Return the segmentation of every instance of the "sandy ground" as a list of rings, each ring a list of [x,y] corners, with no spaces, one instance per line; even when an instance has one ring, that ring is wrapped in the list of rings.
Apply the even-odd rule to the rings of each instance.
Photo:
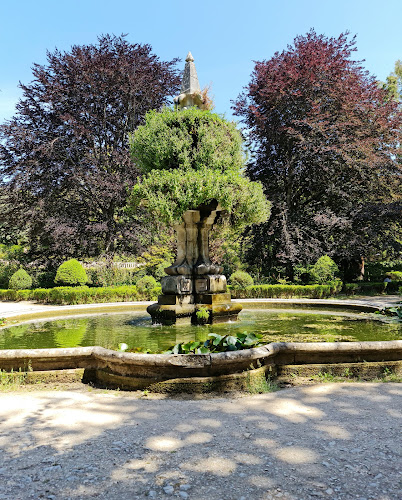
[[[0,499],[109,499],[178,498],[200,500],[292,499],[401,500],[402,461],[401,456],[402,388],[401,384],[348,383],[297,387],[261,395],[238,397],[181,398],[176,399],[86,388],[70,391],[20,391],[0,394]]]

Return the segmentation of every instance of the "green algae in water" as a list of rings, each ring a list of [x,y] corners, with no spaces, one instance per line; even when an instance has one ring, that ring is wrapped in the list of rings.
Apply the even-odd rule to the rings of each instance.
[[[247,332],[262,333],[266,342],[372,341],[383,340],[394,340],[402,338],[402,325],[391,321],[374,319],[371,314],[357,314],[323,311],[270,309],[246,310],[242,311],[237,322],[222,324],[199,326],[164,326],[152,325],[149,316],[144,311],[134,311],[130,313],[110,313],[31,322],[11,327],[0,329],[0,349],[45,348],[54,348],[98,345],[103,347],[116,349],[119,343],[127,343],[129,348],[142,347],[157,352],[163,352],[178,342],[199,341],[207,339],[209,333],[217,333],[222,335]]]

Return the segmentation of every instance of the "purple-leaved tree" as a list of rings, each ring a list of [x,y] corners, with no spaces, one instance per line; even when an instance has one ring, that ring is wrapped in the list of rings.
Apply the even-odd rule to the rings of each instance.
[[[346,271],[364,259],[386,250],[397,253],[401,251],[401,164],[398,158],[401,136],[402,113],[397,101],[390,99],[374,78],[352,56],[355,46],[355,38],[349,39],[347,32],[336,38],[328,38],[311,31],[304,36],[298,36],[291,47],[268,60],[257,62],[249,84],[235,102],[235,113],[243,119],[252,153],[248,171],[251,178],[263,182],[266,196],[272,203],[272,217],[266,224],[251,228],[252,238],[248,254],[249,262],[261,272],[268,274],[276,265],[285,268],[288,278],[293,279],[294,265],[311,263],[327,253],[341,263]]]
[[[178,92],[180,80],[176,65],[177,60],[162,61],[153,53],[151,46],[128,43],[125,36],[100,36],[96,45],[73,46],[69,52],[56,51],[47,53],[47,65],[33,65],[33,81],[27,85],[21,84],[23,96],[17,105],[15,117],[0,126],[0,189],[2,193],[2,219],[16,228],[23,228],[32,259],[62,260],[70,256],[75,257],[104,254],[111,256],[116,250],[137,249],[144,229],[136,226],[125,216],[124,211],[128,191],[135,183],[138,172],[130,157],[128,145],[128,134],[141,124],[146,111],[163,107]]]

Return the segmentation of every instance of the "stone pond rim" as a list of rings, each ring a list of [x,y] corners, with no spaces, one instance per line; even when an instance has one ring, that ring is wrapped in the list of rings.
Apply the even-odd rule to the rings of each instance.
[[[372,372],[378,375],[385,370],[401,375],[402,370],[402,340],[389,341],[322,343],[274,343],[256,348],[239,351],[201,355],[174,355],[126,353],[108,350],[101,347],[91,347],[44,349],[21,349],[0,351],[0,369],[9,372],[27,371],[28,378],[48,379],[70,371],[84,371],[83,380],[91,382],[107,387],[135,390],[147,388],[161,392],[207,392],[211,390],[234,390],[243,388],[253,379],[261,380],[268,373],[273,377],[291,369],[309,373],[330,369],[351,371],[358,374]],[[292,301],[280,299],[276,301],[268,300],[252,301],[260,303],[291,303],[301,305],[329,306],[369,311],[378,310],[381,306],[356,301],[300,299]],[[47,308],[47,311],[41,311],[37,316],[50,315],[56,317],[59,311],[84,313],[90,310],[103,308],[102,312],[115,309],[102,304],[97,307],[90,305],[86,307]],[[23,319],[22,314],[13,318]],[[122,304],[115,304],[119,309]]]

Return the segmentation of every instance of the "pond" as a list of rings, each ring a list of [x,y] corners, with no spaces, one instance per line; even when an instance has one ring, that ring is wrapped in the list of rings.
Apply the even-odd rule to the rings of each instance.
[[[379,318],[371,314],[357,314],[342,312],[293,309],[249,309],[242,310],[238,322],[203,326],[164,326],[152,325],[149,315],[144,311],[137,311],[122,313],[106,313],[49,320],[34,321],[6,328],[0,329],[0,349],[21,349],[56,348],[98,345],[107,348],[116,349],[119,343],[126,343],[131,348],[142,346],[154,352],[162,352],[179,342],[194,340],[205,340],[210,332],[222,335],[246,332],[262,333],[265,342],[313,342],[398,340],[402,338],[402,325],[389,319]]]

